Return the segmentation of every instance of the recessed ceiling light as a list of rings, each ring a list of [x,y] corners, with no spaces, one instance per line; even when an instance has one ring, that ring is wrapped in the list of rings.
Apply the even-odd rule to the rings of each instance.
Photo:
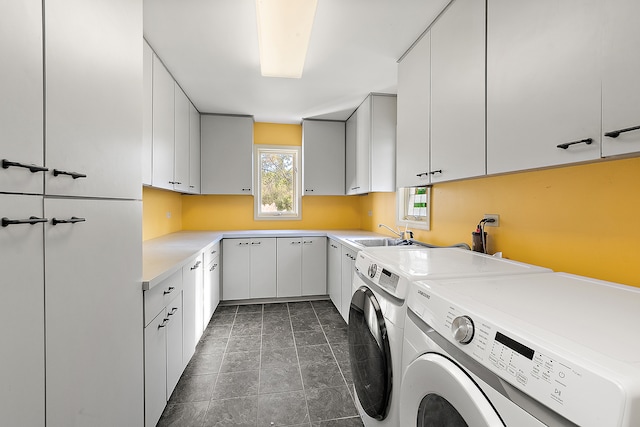
[[[301,78],[318,0],[256,0],[258,34],[259,40],[261,71],[262,75],[268,77]]]

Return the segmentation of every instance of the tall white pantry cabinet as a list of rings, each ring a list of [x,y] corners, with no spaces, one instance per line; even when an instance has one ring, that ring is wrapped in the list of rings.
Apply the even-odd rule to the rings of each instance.
[[[0,0],[0,54],[4,60],[0,72],[0,214],[0,288],[7,301],[0,313],[0,384],[0,411],[3,425],[30,426],[143,426],[143,359],[141,269],[141,186],[140,153],[142,137],[142,1],[122,0],[26,0],[20,1]]]

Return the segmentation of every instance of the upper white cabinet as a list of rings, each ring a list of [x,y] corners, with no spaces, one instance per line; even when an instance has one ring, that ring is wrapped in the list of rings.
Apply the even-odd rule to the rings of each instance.
[[[142,150],[142,185],[152,185],[153,138],[153,68],[154,54],[151,48],[147,42],[143,39],[143,127]]]
[[[361,194],[373,192],[395,191],[396,126],[397,108],[396,96],[371,94],[365,100],[346,123],[346,194]],[[353,115],[355,115],[355,127],[353,121]]]
[[[42,2],[38,0],[26,0],[24,1],[3,1],[0,5],[0,50],[3,60],[0,69],[0,92],[3,96],[0,100],[0,163],[0,192],[9,192],[43,194],[43,107],[42,13]]]
[[[302,148],[303,152],[303,195],[344,195],[345,181],[345,122],[333,121],[303,120],[302,128],[303,136]]]
[[[602,111],[602,129],[603,133],[602,152],[603,157],[640,151],[640,92],[640,57],[637,53],[640,48],[640,27],[636,21],[640,13],[640,3],[636,0],[609,0],[603,3],[605,9],[603,74],[602,87],[603,106]],[[621,132],[615,137],[616,133],[621,130],[629,130]]]
[[[189,189],[190,173],[189,169],[190,165],[190,101],[177,83],[174,83],[175,104],[174,107],[174,129],[175,135],[174,142],[174,160],[173,189],[182,192],[187,192]]]
[[[253,118],[248,116],[202,115],[201,120],[201,194],[238,194],[251,195],[253,186]]]
[[[582,0],[519,2],[508,0],[488,0],[487,27],[487,173],[497,173],[549,166],[596,159],[600,157],[601,90],[600,63],[602,4],[601,0]],[[574,143],[564,149],[557,146]]]
[[[430,31],[431,35],[431,161],[430,171],[432,183],[484,175],[486,173],[485,164],[485,2],[470,0],[455,0],[433,25]],[[415,126],[426,127],[427,119],[415,117]],[[422,158],[417,151],[403,156],[405,161],[407,157]]]
[[[189,193],[198,194],[200,193],[200,182],[201,164],[200,149],[201,145],[200,138],[200,114],[193,104],[190,104],[189,121],[190,128],[189,137],[190,144],[189,153],[189,185],[187,190]]]
[[[50,170],[46,173],[45,192],[49,195],[103,197],[131,199],[141,199],[142,79],[142,2],[125,0],[107,1],[60,0],[44,2],[45,55],[46,83],[45,110],[46,138],[45,151],[46,165]],[[12,44],[17,38],[21,44],[23,36],[11,36]],[[25,114],[39,114],[39,107]]]
[[[424,185],[429,183],[430,173],[429,125],[430,119],[430,89],[431,71],[430,34],[428,31],[413,47],[398,65],[397,125],[396,168],[396,184],[397,188]]]
[[[175,91],[173,79],[158,57],[154,54],[153,59],[153,162],[152,185],[157,188],[173,190],[174,186],[175,130]]]

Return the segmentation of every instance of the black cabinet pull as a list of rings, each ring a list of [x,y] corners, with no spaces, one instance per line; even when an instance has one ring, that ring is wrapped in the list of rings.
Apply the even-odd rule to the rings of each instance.
[[[6,169],[10,167],[17,167],[29,169],[29,171],[33,173],[40,172],[44,172],[49,170],[48,168],[40,166],[24,164],[17,162],[10,161],[6,159],[2,159],[2,169]]]
[[[565,143],[557,145],[557,148],[566,149],[570,146],[573,145],[577,144],[584,143],[588,145],[592,144],[593,140],[592,138],[587,138],[581,140]]]
[[[428,172],[422,172],[424,173],[419,173],[415,175],[418,177],[420,177],[425,176],[429,174]]]
[[[52,225],[63,224],[68,224],[66,223],[72,224],[80,222],[85,222],[86,220],[85,218],[81,218],[73,216],[74,217],[72,217],[68,219],[58,219],[54,217],[51,221]]]
[[[168,312],[168,316],[171,316],[175,314],[178,310],[178,308],[177,307],[173,307],[169,313]]]
[[[201,261],[198,261],[189,269],[193,270],[197,269],[201,263]]]
[[[74,179],[81,178],[85,178],[88,176],[85,174],[75,172],[71,172],[54,169],[53,174],[54,176],[63,175],[71,176]]]
[[[217,268],[218,264],[213,264],[209,271],[213,271]]]
[[[430,172],[431,175],[440,174],[442,174],[442,170],[437,170]]]
[[[305,189],[305,192],[312,192],[315,190],[311,189]]]
[[[251,191],[251,188],[242,188],[242,191]]]
[[[603,135],[609,137],[613,138],[617,138],[621,133],[623,133],[636,130],[640,130],[640,126],[633,126],[635,127],[631,127],[612,131],[606,133]]]
[[[43,223],[48,222],[48,218],[41,218],[34,216],[29,217],[31,218],[25,219],[17,219],[13,220],[6,217],[1,218],[1,223],[2,227],[6,227],[10,225],[25,224],[30,224],[32,225],[38,223]]]
[[[158,324],[158,329],[163,328],[165,327],[170,320],[169,318],[164,318],[161,324],[159,326]]]
[[[171,293],[175,288],[170,286],[167,290],[163,291],[163,295],[166,295]]]

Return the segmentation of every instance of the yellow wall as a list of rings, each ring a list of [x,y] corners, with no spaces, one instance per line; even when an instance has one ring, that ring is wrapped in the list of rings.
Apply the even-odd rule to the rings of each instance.
[[[489,237],[488,249],[490,253],[502,251],[505,257],[554,269],[606,280],[640,286],[640,214],[640,194],[637,189],[640,182],[640,157],[590,164],[476,179],[435,185],[432,189],[431,231],[416,231],[416,239],[436,244],[471,243],[471,233],[485,213],[500,214],[500,226],[496,228],[485,227]],[[376,225],[381,222],[395,226],[395,193],[367,195],[361,206],[362,229],[381,232]]]
[[[147,240],[167,234],[182,230],[182,195],[174,192],[147,187],[143,187],[143,240]]]

